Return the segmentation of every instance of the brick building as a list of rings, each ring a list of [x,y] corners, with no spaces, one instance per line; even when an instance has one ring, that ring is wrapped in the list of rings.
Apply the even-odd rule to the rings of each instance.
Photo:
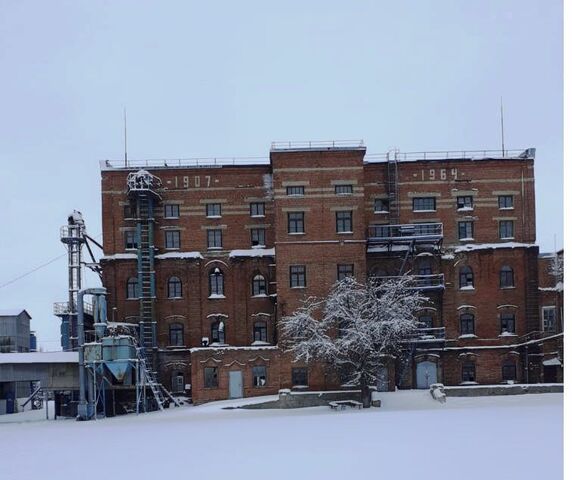
[[[103,279],[116,320],[141,325],[142,341],[152,350],[161,380],[171,391],[191,393],[194,402],[275,393],[280,388],[339,389],[337,376],[318,367],[294,364],[280,349],[277,320],[295,310],[306,295],[325,296],[335,281],[349,274],[363,281],[367,276],[388,277],[410,272],[431,301],[419,315],[420,329],[399,359],[391,359],[380,373],[379,388],[424,388],[437,381],[447,384],[543,381],[545,367],[560,379],[562,355],[543,350],[543,339],[562,344],[561,320],[543,332],[548,314],[543,300],[560,286],[538,283],[544,278],[535,237],[534,149],[515,152],[453,152],[367,156],[363,143],[299,144],[273,144],[268,160],[239,162],[131,162],[128,167],[110,162],[102,163],[103,247]]]

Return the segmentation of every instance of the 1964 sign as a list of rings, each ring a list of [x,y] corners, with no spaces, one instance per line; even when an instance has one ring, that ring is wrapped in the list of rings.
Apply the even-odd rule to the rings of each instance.
[[[458,169],[454,168],[449,169],[443,168],[441,169],[435,169],[421,170],[421,179],[424,180],[458,180]]]

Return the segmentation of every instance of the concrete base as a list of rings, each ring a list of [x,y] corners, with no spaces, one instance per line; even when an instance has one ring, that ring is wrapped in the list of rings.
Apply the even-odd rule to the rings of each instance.
[[[444,386],[444,392],[447,397],[470,397],[481,396],[504,395],[538,394],[541,393],[562,393],[564,388],[563,384],[527,384],[517,385],[481,385],[463,386]]]
[[[281,409],[300,408],[320,406],[327,406],[332,401],[352,400],[361,401],[361,393],[359,390],[337,391],[307,392],[293,392],[287,389],[279,392],[278,400],[271,401],[246,405],[239,407],[246,409]]]

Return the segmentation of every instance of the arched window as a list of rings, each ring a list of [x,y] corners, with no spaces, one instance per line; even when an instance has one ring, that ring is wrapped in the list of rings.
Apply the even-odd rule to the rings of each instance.
[[[460,289],[470,289],[474,288],[474,278],[472,268],[467,266],[465,266],[460,268],[459,285]]]
[[[515,286],[514,283],[514,273],[512,268],[508,266],[503,266],[500,271],[500,288],[510,288]]]
[[[182,296],[182,284],[181,280],[177,277],[174,277],[174,276],[169,278],[168,283],[168,294],[168,298],[181,298]]]
[[[460,331],[461,335],[475,335],[475,326],[474,315],[469,313],[465,313],[460,316]]]
[[[516,334],[516,329],[515,314],[512,312],[505,312],[500,313],[500,328],[501,334]]]
[[[265,342],[267,342],[267,323],[264,321],[259,321],[254,323],[254,341]]]
[[[183,325],[179,323],[174,323],[169,326],[169,344],[172,346],[184,346],[184,334]]]
[[[209,277],[209,296],[220,296],[224,295],[224,279],[222,271],[217,267],[210,271]]]
[[[432,315],[427,314],[423,314],[418,317],[418,321],[419,327],[420,328],[428,329],[433,328],[433,319]]]
[[[475,382],[476,380],[476,367],[474,362],[467,362],[462,365],[462,382]]]
[[[133,277],[132,277],[128,279],[126,287],[126,298],[129,299],[135,299],[139,298],[138,291],[138,282],[137,278]]]
[[[259,274],[253,277],[252,284],[252,295],[256,296],[259,295],[265,295],[267,294],[265,277]]]
[[[418,267],[418,274],[421,275],[430,275],[433,273],[432,270],[432,266],[430,261],[425,259],[426,260],[421,260]]]
[[[224,344],[225,342],[225,325],[223,320],[218,319],[211,323],[211,343],[215,343]]]

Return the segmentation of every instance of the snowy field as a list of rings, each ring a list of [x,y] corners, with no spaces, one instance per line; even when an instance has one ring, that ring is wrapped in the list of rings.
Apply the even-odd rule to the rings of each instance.
[[[42,412],[28,412],[0,417],[0,479],[21,480],[77,476],[82,480],[113,478],[145,480],[166,478],[219,479],[391,479],[533,479],[554,480],[562,478],[563,394],[553,394],[468,398],[449,398],[444,406],[432,400],[427,391],[405,391],[380,395],[385,407],[380,409],[334,412],[326,407],[292,410],[222,410],[221,407],[253,401],[230,401],[134,416],[128,416],[83,423],[72,420],[44,421]]]

